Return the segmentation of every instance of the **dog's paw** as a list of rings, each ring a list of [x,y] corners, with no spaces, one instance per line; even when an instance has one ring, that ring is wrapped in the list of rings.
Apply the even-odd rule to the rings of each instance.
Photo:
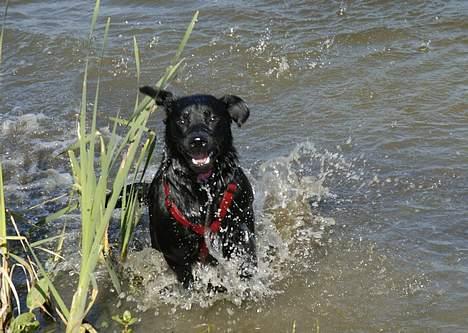
[[[241,272],[239,275],[239,276],[241,280],[242,281],[246,281],[251,279],[253,275],[251,272]]]
[[[225,293],[227,290],[227,288],[221,285],[214,285],[210,282],[211,283],[208,283],[207,289],[208,293],[214,293],[212,294],[221,293]]]
[[[193,277],[185,279],[182,282],[183,287],[188,290],[191,290],[193,287],[194,282]]]
[[[238,273],[241,280],[243,281],[250,280],[255,274],[257,270],[256,264],[249,262],[244,262],[239,268],[239,269]]]
[[[205,260],[205,264],[207,264],[213,267],[215,267],[219,265],[219,263],[217,259],[211,255],[208,255],[206,259]]]

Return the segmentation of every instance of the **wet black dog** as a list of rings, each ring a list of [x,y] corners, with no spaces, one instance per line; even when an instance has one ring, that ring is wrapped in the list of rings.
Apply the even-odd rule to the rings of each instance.
[[[196,95],[176,98],[171,92],[144,87],[139,90],[154,99],[156,104],[164,107],[166,112],[165,151],[160,167],[149,189],[147,200],[149,206],[150,228],[152,246],[162,252],[166,261],[176,274],[179,281],[187,288],[193,283],[192,264],[197,261],[216,264],[216,259],[210,253],[210,242],[206,239],[214,234],[219,237],[223,257],[228,259],[234,256],[241,258],[239,273],[242,278],[250,277],[256,265],[253,202],[253,193],[250,183],[238,163],[237,153],[233,145],[231,126],[233,120],[240,126],[249,118],[249,110],[245,102],[237,96],[229,95],[219,98],[209,95]]]

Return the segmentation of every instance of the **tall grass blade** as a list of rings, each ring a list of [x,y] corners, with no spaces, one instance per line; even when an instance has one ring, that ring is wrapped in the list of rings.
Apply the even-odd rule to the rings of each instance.
[[[90,195],[82,189],[88,185],[89,185],[88,173],[89,159],[87,145],[83,139],[87,137],[86,126],[87,102],[87,80],[89,59],[87,59],[85,65],[85,69],[82,87],[82,94],[80,116],[78,134],[78,138],[80,141],[80,163],[78,164],[80,169],[78,185],[82,186],[80,198],[80,208],[83,220],[90,220],[91,216],[91,204],[92,204]],[[90,241],[94,231],[93,225],[88,223],[82,223],[82,234],[81,241],[82,255],[88,255],[91,245]],[[92,159],[92,163],[94,163],[93,157]]]
[[[88,173],[91,179],[89,183],[90,189],[94,196],[94,189],[99,192],[99,189],[105,189],[106,185],[103,185],[101,180],[96,186],[96,174],[94,171],[94,163],[96,139],[97,134],[96,129],[96,121],[98,109],[99,99],[100,93],[101,75],[102,65],[104,57],[105,50],[107,47],[108,34],[111,20],[108,17],[105,27],[103,42],[101,53],[99,60],[98,70],[97,75],[97,82],[96,87],[94,104],[93,111],[91,128],[90,133],[91,139],[89,145],[89,159],[90,164],[88,168]],[[99,219],[100,209],[93,209],[92,219],[95,220]]]
[[[104,256],[104,262],[107,270],[111,279],[113,285],[117,294],[120,294],[122,292],[121,285],[120,281],[112,263],[109,257],[108,256]]]
[[[34,270],[32,265],[26,260],[19,256],[14,254],[15,253],[10,253],[9,256],[20,265],[27,270],[31,281],[35,280],[37,274],[36,273]],[[29,286],[29,282],[27,279],[26,281]]]
[[[180,42],[176,53],[166,71],[164,76],[154,85],[159,88],[164,88],[167,84],[173,77],[181,65],[185,60],[180,58],[190,37],[196,23],[199,15],[199,11],[196,11],[192,19],[185,32],[183,37]],[[132,120],[140,113],[147,108],[153,103],[153,99],[147,96],[139,103],[139,104],[132,118]]]
[[[180,43],[174,58],[172,64],[174,64],[178,62],[182,53],[185,48],[186,44],[188,41],[190,37],[194,27],[198,19],[199,13],[199,11],[196,11],[190,23],[187,28],[185,33]]]
[[[6,236],[6,240],[11,241],[19,241],[21,242],[27,240],[27,238],[23,236]],[[6,254],[8,255],[12,254],[10,253]]]
[[[18,309],[18,313],[22,312],[21,311],[21,304],[19,300],[19,297],[14,284],[10,277],[9,270],[4,267],[0,267],[0,271],[2,278],[2,289],[6,287],[13,294],[16,301],[16,305]],[[9,296],[8,299],[8,303],[2,303],[2,315],[5,313],[7,316],[9,313],[10,303]],[[4,321],[3,320],[0,322],[3,326]],[[3,308],[4,306],[5,304],[5,309]]]
[[[14,287],[9,277],[8,249],[7,244],[6,214],[3,185],[3,174],[2,165],[0,161],[0,254],[2,258],[0,278],[0,301],[1,305],[0,310],[0,330],[6,327],[8,321],[11,315],[11,291],[14,291]],[[19,305],[19,300],[16,301]]]
[[[62,233],[62,234],[54,236],[53,236],[30,243],[31,247],[33,247],[34,248],[42,245],[53,241],[59,239],[59,240],[65,236],[63,232]]]
[[[98,107],[99,103],[100,89],[101,74],[103,58],[104,58],[104,53],[107,46],[107,41],[110,24],[110,18],[108,18],[106,23],[104,35],[103,44],[99,61],[98,69],[97,80],[93,110],[92,120],[90,133],[89,152],[89,156],[94,156],[95,151],[96,129],[96,120]],[[94,169],[94,159],[92,159],[93,162],[90,161],[90,168]],[[91,173],[94,174],[94,172]],[[94,180],[95,182],[95,177]]]
[[[131,240],[131,237],[139,219],[139,207],[138,194],[136,188],[133,186],[131,187],[128,203],[126,203],[124,211],[124,215],[121,219],[121,232],[120,236],[121,252],[121,261],[125,261],[126,259],[129,244]]]
[[[33,210],[33,209],[41,207],[47,204],[47,203],[51,203],[61,199],[65,197],[70,196],[70,194],[68,194],[64,193],[64,194],[58,196],[54,198],[48,199],[40,203],[35,205],[28,208],[28,210]]]
[[[4,198],[3,181],[3,176],[2,165],[0,162],[0,254],[2,254],[2,256],[6,256],[8,251],[6,237],[7,237],[6,220],[6,210]]]
[[[169,66],[166,72],[166,75],[158,82],[156,86],[161,87],[165,87],[170,80],[172,80],[172,79],[180,67],[181,65],[185,60],[184,58],[180,60],[174,65],[170,66]]]
[[[90,42],[92,37],[96,24],[98,16],[99,16],[100,2],[100,0],[96,0],[92,18],[91,23],[89,36],[88,38]]]
[[[137,83],[137,89],[140,85],[140,54],[138,45],[137,41],[136,36],[133,37],[134,45],[134,54],[136,67]],[[139,102],[139,94],[137,91],[136,98],[134,112],[137,110]]]
[[[128,127],[131,123],[131,121],[124,119],[116,117],[110,117],[109,119],[113,121],[114,123],[114,124]],[[153,131],[146,127],[144,127],[145,132],[146,132],[149,134]]]
[[[136,37],[134,35],[133,39],[134,43],[134,53],[136,66],[137,82],[137,87],[139,87],[140,79],[140,53]]]
[[[53,256],[54,260],[60,259],[64,260],[65,258],[59,254],[53,251],[46,248],[41,247],[37,246],[36,245],[36,249],[47,253]]]
[[[141,211],[140,206],[138,189],[134,186],[142,163],[146,156],[145,166],[140,179],[140,183],[143,177],[150,159],[154,147],[155,139],[154,132],[151,131],[147,139],[140,152],[140,156],[135,164],[135,167],[133,179],[133,183],[130,190],[129,201],[124,203],[121,207],[126,207],[122,210],[124,215],[121,218],[120,243],[121,249],[121,261],[125,261],[127,256],[129,244],[132,238],[133,233],[139,221]],[[124,199],[126,199],[126,195],[124,192]]]
[[[7,13],[8,9],[8,0],[6,0],[5,4],[5,8],[3,18],[2,26],[0,34],[0,65],[1,65],[3,57],[3,48],[4,30],[6,22]]]
[[[81,190],[77,185],[79,182],[79,177],[81,173],[80,167],[74,151],[73,150],[69,150],[68,153],[70,161],[72,171],[72,175],[74,180],[74,187],[79,193]],[[81,144],[81,142],[78,143]]]
[[[92,291],[91,293],[90,300],[87,307],[84,312],[83,317],[86,316],[91,309],[95,302],[97,297],[98,291],[98,287],[96,279],[94,273],[91,273],[90,275],[90,279],[92,287]]]
[[[70,313],[63,300],[60,294],[53,284],[47,272],[44,267],[27,240],[26,239],[26,243],[28,247],[29,251],[32,255],[41,275],[47,283],[49,289],[54,298],[59,310],[66,320],[68,320]]]
[[[55,252],[57,253],[61,253],[62,252],[65,236],[66,224],[64,224],[62,231],[62,232],[59,239],[57,243]],[[54,257],[53,261],[56,262],[58,261],[58,258],[56,257]]]
[[[145,163],[141,174],[140,181],[141,182],[143,181],[144,177],[145,174],[151,160],[151,158],[153,155],[154,150],[156,146],[156,135],[152,130],[149,134],[149,144],[147,150],[148,151],[147,154]]]
[[[49,223],[54,221],[71,212],[72,211],[76,210],[78,207],[78,203],[74,202],[76,203],[69,203],[68,205],[61,209],[45,217],[44,220],[45,223]]]
[[[56,157],[60,156],[70,151],[74,151],[79,149],[80,147],[80,143],[82,143],[78,140],[77,140],[72,144],[68,146],[68,147],[63,150],[62,150],[58,153],[57,153]],[[90,140],[89,136],[87,139],[86,137],[86,142],[87,144]]]

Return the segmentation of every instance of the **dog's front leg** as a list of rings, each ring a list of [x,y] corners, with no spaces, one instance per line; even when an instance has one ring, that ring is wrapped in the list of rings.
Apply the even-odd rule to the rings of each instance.
[[[173,271],[176,273],[177,279],[184,287],[184,288],[189,289],[193,285],[194,277],[193,278],[191,263],[187,261],[184,260],[180,261],[175,261],[170,258],[166,256],[164,256],[166,261]]]
[[[228,259],[233,258],[241,259],[241,262],[238,269],[239,275],[242,279],[248,279],[255,273],[257,265],[256,246],[256,239],[255,239],[253,215],[247,215],[241,222],[237,221],[227,229],[224,235],[225,237],[223,241],[223,256]]]
[[[251,278],[256,270],[257,266],[256,245],[255,235],[253,230],[250,230],[247,224],[240,224],[240,240],[239,244],[241,247],[242,251],[241,255],[243,260],[239,268],[239,276],[243,279],[247,279]]]

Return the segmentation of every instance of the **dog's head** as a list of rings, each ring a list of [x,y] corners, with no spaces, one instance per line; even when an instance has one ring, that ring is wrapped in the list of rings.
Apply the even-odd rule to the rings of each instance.
[[[232,142],[231,124],[234,120],[239,127],[248,119],[250,111],[245,102],[239,97],[232,95],[227,95],[219,98],[209,95],[194,95],[177,98],[170,92],[163,90],[158,90],[145,86],[139,91],[153,98],[156,104],[164,107],[166,111],[166,145],[171,155],[182,161],[197,175],[210,175],[218,159],[229,153],[235,153]]]

